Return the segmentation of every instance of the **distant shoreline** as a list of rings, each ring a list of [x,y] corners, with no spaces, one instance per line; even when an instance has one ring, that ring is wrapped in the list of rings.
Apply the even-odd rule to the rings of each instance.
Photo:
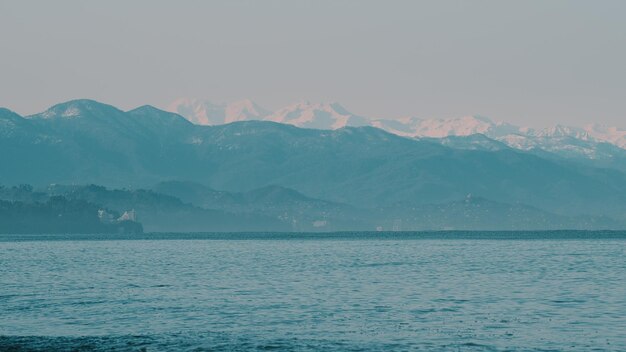
[[[123,240],[431,240],[554,240],[617,239],[626,239],[626,230],[548,230],[526,231],[465,231],[460,230],[456,231],[428,231],[368,232],[359,231],[351,232],[206,232],[184,233],[158,233],[128,234],[0,234],[0,242],[39,241],[100,241]]]

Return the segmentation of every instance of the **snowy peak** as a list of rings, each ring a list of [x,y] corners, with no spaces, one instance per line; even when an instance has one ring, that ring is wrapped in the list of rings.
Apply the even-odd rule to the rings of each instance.
[[[192,123],[202,125],[216,125],[228,123],[236,121],[255,120],[261,120],[270,113],[252,101],[247,99],[227,104],[216,104],[206,100],[182,98],[175,101],[168,106],[166,110],[176,113],[184,117]]]
[[[590,136],[598,140],[613,144],[621,148],[626,149],[626,130],[615,127],[609,127],[605,125],[597,124],[589,124],[584,127],[584,131]]]
[[[373,125],[397,134],[406,136],[415,137],[442,138],[452,136],[467,136],[475,134],[483,134],[493,138],[512,133],[518,133],[521,128],[505,123],[499,122],[495,122],[485,117],[479,116],[465,116],[465,117],[445,119],[421,119],[414,117],[405,117],[400,119],[392,120],[384,119],[374,120]]]
[[[581,128],[559,125],[555,125],[555,126],[543,129],[537,130],[529,130],[527,134],[532,136],[539,137],[555,137],[557,138],[562,137],[572,137],[581,139],[586,140],[590,139],[590,135],[583,129]]]
[[[439,138],[449,136],[465,136],[478,133],[486,134],[493,137],[518,132],[519,128],[504,123],[494,122],[483,116],[469,116],[451,119],[421,119],[414,117],[405,117],[398,119],[372,119],[353,114],[337,102],[327,103],[314,103],[304,100],[282,108],[270,113],[250,100],[244,100],[228,104],[216,104],[206,101],[194,99],[180,99],[169,105],[168,110],[180,114],[195,124],[214,125],[247,120],[262,120],[294,125],[298,127],[331,130],[348,127],[374,126],[399,135],[413,137],[428,137]]]
[[[123,113],[123,112],[113,106],[101,103],[93,100],[85,99],[78,100],[74,100],[55,105],[42,113],[29,116],[26,118],[33,119],[73,119],[81,117],[93,116],[98,117],[105,117],[108,115],[115,115]]]
[[[304,101],[282,108],[266,118],[266,120],[298,126],[298,127],[320,129],[339,129],[347,126],[356,127],[370,125],[369,120],[365,118],[353,114],[349,112],[338,103],[311,103],[307,101]]]
[[[195,99],[181,98],[170,104],[166,109],[168,111],[179,114],[194,124],[203,125],[216,125],[225,123],[225,118],[224,105],[218,104],[214,104],[208,101]]]
[[[416,128],[415,134],[419,136],[434,137],[440,138],[450,136],[466,136],[479,133],[487,135],[496,125],[488,119],[474,116],[466,116],[452,119],[434,119],[422,120],[420,124]]]
[[[113,106],[91,100],[74,100],[55,105],[44,112],[26,117],[26,122],[36,126],[40,126],[54,130],[87,130],[98,138],[106,138],[114,130],[124,130],[131,134],[141,135],[156,129],[166,129],[176,127],[185,128],[193,125],[188,120],[177,114],[161,110],[148,104],[125,112]]]
[[[420,125],[424,120],[416,117],[408,116],[395,119],[376,119],[371,121],[372,126],[379,128],[398,135],[410,137],[417,137],[416,131],[416,127]]]
[[[358,127],[371,125],[369,120],[351,113],[338,103],[312,103],[305,100],[280,109],[272,113],[252,101],[247,99],[226,104],[215,104],[205,100],[189,99],[179,99],[168,106],[167,110],[181,115],[194,124],[207,125],[216,125],[239,121],[259,120],[270,121],[294,125],[298,127],[321,129],[336,129],[348,126]]]
[[[226,106],[224,111],[225,119],[226,123],[238,121],[255,120],[261,120],[270,114],[270,112],[261,107],[252,101],[248,99],[243,100],[231,103]]]
[[[301,101],[272,112],[267,111],[248,99],[228,104],[214,104],[208,101],[193,99],[180,99],[169,105],[168,110],[180,114],[193,123],[205,125],[216,125],[239,121],[256,120],[271,121],[306,128],[334,130],[345,127],[373,126],[400,136],[424,138],[444,138],[454,136],[460,137],[481,134],[514,148],[528,150],[537,148],[552,151],[560,149],[579,150],[579,142],[599,143],[604,142],[626,149],[626,130],[600,125],[589,125],[582,128],[559,125],[542,129],[535,129],[492,120],[483,116],[467,116],[455,118],[421,118],[410,116],[395,118],[372,118],[355,115],[338,103],[314,103],[307,101]],[[67,111],[67,115],[71,116],[73,111]],[[590,153],[585,149],[585,155]]]

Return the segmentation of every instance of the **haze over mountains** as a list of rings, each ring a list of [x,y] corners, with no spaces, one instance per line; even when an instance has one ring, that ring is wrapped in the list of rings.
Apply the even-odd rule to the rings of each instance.
[[[0,183],[6,186],[30,183],[45,194],[87,201],[120,212],[135,207],[146,231],[183,231],[300,230],[307,231],[395,229],[593,229],[626,228],[626,151],[618,143],[592,136],[590,132],[563,128],[535,131],[475,117],[446,120],[375,120],[351,114],[338,104],[314,104],[303,102],[270,114],[249,100],[229,106],[189,105],[189,111],[212,112],[194,119],[210,126],[191,123],[180,115],[145,105],[127,112],[92,100],[77,100],[59,104],[39,114],[25,117],[0,108]],[[410,125],[410,133],[400,135],[384,131]],[[622,132],[617,129],[606,132],[614,137]],[[104,185],[108,188],[94,188],[88,184]]]
[[[547,138],[559,138],[572,137],[580,140],[609,143],[626,149],[626,129],[598,124],[590,123],[582,127],[558,125],[539,129],[513,125],[505,122],[495,122],[483,116],[467,116],[443,119],[433,118],[421,118],[410,116],[399,117],[391,119],[359,116],[350,112],[338,103],[314,103],[302,101],[271,112],[248,99],[226,104],[215,104],[205,100],[191,99],[179,99],[168,105],[167,110],[179,114],[195,124],[216,125],[235,121],[262,120],[289,124],[304,128],[335,129],[346,127],[373,126],[401,136],[439,138],[454,136],[468,136],[474,134],[483,134],[491,138],[502,141],[511,147],[528,150],[542,145],[541,140]]]

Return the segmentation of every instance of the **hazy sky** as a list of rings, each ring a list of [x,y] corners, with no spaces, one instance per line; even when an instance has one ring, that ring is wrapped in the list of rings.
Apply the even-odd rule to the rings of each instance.
[[[248,97],[271,110],[298,100],[338,101],[352,112],[368,116],[392,117],[406,115],[425,117],[449,117],[476,114],[530,126],[600,122],[626,127],[626,1],[293,1],[140,1],[51,1],[1,0],[0,5],[0,105],[24,114],[39,112],[53,104],[75,98],[91,98],[126,109],[149,103],[161,107],[179,97],[205,98],[219,103]]]

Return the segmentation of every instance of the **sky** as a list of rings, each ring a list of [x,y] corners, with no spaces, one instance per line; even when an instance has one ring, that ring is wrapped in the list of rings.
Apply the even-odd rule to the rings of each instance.
[[[323,1],[269,1],[160,1],[156,0],[56,1],[1,0],[0,5],[0,105],[24,115],[40,112],[59,102],[80,98],[95,99],[127,110],[148,103],[162,108],[179,97],[201,98],[216,102],[229,102],[248,97],[270,110],[304,99],[314,102],[339,102],[350,111],[363,116],[390,118],[410,115],[426,118],[441,118],[480,115],[525,126],[540,127],[556,124],[577,125],[593,122],[626,127],[626,1],[444,1]]]

